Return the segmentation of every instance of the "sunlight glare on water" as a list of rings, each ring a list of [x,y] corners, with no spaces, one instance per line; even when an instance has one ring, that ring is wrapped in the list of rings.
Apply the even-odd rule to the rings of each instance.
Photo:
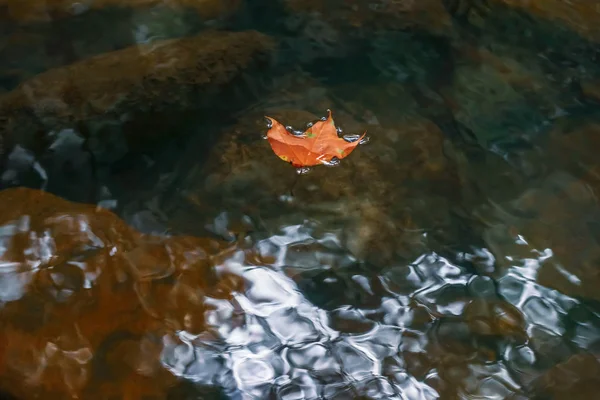
[[[205,299],[215,307],[211,312],[212,328],[219,331],[218,337],[193,336],[184,331],[176,333],[180,344],[174,345],[171,339],[165,338],[166,346],[161,356],[162,362],[176,374],[206,384],[217,382],[228,389],[230,398],[267,398],[270,393],[295,393],[296,398],[313,398],[326,393],[333,398],[348,393],[375,392],[376,387],[386,388],[376,398],[403,398],[401,393],[413,393],[410,398],[421,399],[436,398],[436,391],[425,383],[419,383],[397,370],[398,377],[387,376],[385,362],[401,362],[397,357],[398,347],[402,341],[403,329],[398,325],[381,323],[376,321],[409,309],[398,303],[392,308],[388,303],[384,310],[357,309],[354,317],[359,319],[355,323],[367,323],[373,327],[358,335],[331,328],[331,316],[337,310],[326,310],[316,306],[307,299],[290,276],[296,276],[294,269],[288,270],[287,254],[296,245],[315,240],[311,235],[289,227],[282,234],[258,242],[256,246],[261,250],[262,256],[272,258],[275,262],[269,267],[245,265],[243,259],[231,260],[215,267],[222,272],[238,275],[244,282],[244,289],[239,293],[232,293],[233,298],[227,302]],[[230,319],[217,319],[216,315],[229,316],[235,310],[245,316],[242,325]],[[212,368],[212,374],[207,374],[206,360],[220,359],[220,368]],[[445,262],[432,255],[425,258],[439,264],[442,270],[447,268]],[[375,321],[365,315],[382,313]],[[431,266],[426,261],[423,270]],[[217,355],[213,349],[221,349]],[[198,371],[196,376],[189,371]],[[396,296],[389,293],[390,299]]]

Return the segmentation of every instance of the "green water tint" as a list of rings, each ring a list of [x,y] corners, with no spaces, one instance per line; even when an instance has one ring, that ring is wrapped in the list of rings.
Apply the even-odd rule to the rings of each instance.
[[[168,6],[124,7],[52,15],[52,21],[21,22],[0,4],[0,134],[2,187],[42,188],[74,203],[62,203],[41,195],[0,191],[0,390],[20,398],[149,399],[192,398],[325,399],[593,399],[600,386],[599,208],[600,86],[599,48],[593,33],[507,5],[503,0],[375,3],[295,1],[247,2],[203,18],[190,8]],[[264,114],[298,128],[318,119],[326,109],[334,109],[336,121],[347,132],[367,132],[371,140],[333,168],[315,167],[300,175],[274,155],[266,140]],[[207,50],[185,52],[164,39],[192,36]],[[102,59],[61,70],[97,54]],[[95,204],[113,210],[115,214],[96,213]],[[582,15],[582,25],[600,17]]]

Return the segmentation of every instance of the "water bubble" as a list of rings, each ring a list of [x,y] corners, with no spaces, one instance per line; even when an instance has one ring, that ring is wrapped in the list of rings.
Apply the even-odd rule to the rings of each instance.
[[[301,136],[305,133],[304,132],[300,130],[296,130],[291,126],[286,126],[285,128],[287,132],[295,136]]]
[[[273,124],[273,121],[270,119],[266,117],[265,118],[266,125],[268,129],[272,128]]]
[[[342,138],[346,141],[351,143],[355,142],[360,139],[360,136],[362,135],[354,134],[350,134],[346,135],[343,135]]]
[[[340,162],[339,158],[335,157],[334,156],[331,160],[327,161],[323,161],[322,163],[327,166],[332,167],[338,166],[340,163]]]
[[[321,117],[320,120],[322,121],[326,121],[327,119],[327,117]]]
[[[311,170],[311,168],[309,167],[298,167],[300,168],[296,168],[296,173],[299,175],[303,175],[308,174]]]
[[[291,203],[294,201],[294,197],[290,194],[283,194],[279,196],[279,201],[285,203]]]
[[[341,127],[337,127],[337,128],[336,130],[338,135],[342,135],[343,133],[343,131]]]
[[[268,139],[268,137],[265,133],[265,135],[261,135],[262,139],[266,139],[264,140]]]
[[[360,145],[368,143],[370,141],[370,137],[368,136],[364,136],[360,141],[359,143]]]
[[[306,127],[307,125],[307,129],[308,128],[312,127],[314,124],[313,122],[308,122],[310,123],[307,123]]]

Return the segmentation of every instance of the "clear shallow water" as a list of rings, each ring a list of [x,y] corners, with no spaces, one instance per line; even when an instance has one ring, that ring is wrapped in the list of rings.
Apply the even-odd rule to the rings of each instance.
[[[0,389],[19,398],[148,399],[591,399],[598,390],[600,340],[597,140],[599,133],[597,39],[593,26],[598,16],[576,2],[566,11],[550,0],[541,12],[507,1],[418,3],[256,2],[194,9],[153,2],[108,6],[98,2],[77,16],[54,10],[50,23],[35,12],[3,6],[0,115],[2,141],[0,248]],[[323,116],[329,107],[346,135],[367,132],[370,139],[336,167],[318,167],[301,176],[275,156],[264,139],[266,114],[298,129]],[[198,34],[197,40],[167,42],[161,40]]]

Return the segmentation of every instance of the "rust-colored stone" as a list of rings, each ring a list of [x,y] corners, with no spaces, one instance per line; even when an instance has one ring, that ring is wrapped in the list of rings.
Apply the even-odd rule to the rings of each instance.
[[[171,8],[192,9],[205,19],[211,19],[235,10],[240,4],[241,0],[95,0],[87,1],[65,0],[0,0],[0,7],[7,7],[9,16],[13,19],[22,22],[50,21],[57,16],[66,15],[76,15],[89,10],[97,10],[109,8],[136,8],[160,6],[162,5]]]
[[[533,386],[535,399],[550,398],[557,400],[587,400],[595,397],[600,389],[600,362],[596,356],[589,354],[584,353],[574,355],[564,362],[557,365],[550,369],[541,377],[534,382]]]
[[[132,47],[86,59],[62,68],[53,69],[36,76],[0,98],[0,118],[7,121],[4,128],[14,142],[31,143],[34,133],[70,126],[74,123],[98,118],[117,119],[130,112],[135,112],[141,109],[158,111],[165,106],[176,105],[178,109],[197,106],[198,97],[210,104],[211,92],[230,82],[273,46],[272,39],[255,31],[235,32],[214,32],[210,31],[194,37],[168,40]]]
[[[91,205],[72,203],[41,191],[19,188],[0,191],[0,218],[2,251],[0,261],[3,265],[0,280],[4,288],[10,282],[10,290],[1,292],[0,324],[2,328],[0,351],[0,389],[6,389],[23,398],[67,398],[74,397],[92,399],[121,398],[135,399],[150,398],[165,398],[165,394],[175,379],[160,366],[161,336],[173,330],[184,329],[194,332],[205,331],[202,290],[209,293],[217,286],[221,297],[228,286],[214,285],[210,255],[222,250],[222,244],[213,240],[185,237],[160,238],[141,234],[133,230],[111,212]]]

